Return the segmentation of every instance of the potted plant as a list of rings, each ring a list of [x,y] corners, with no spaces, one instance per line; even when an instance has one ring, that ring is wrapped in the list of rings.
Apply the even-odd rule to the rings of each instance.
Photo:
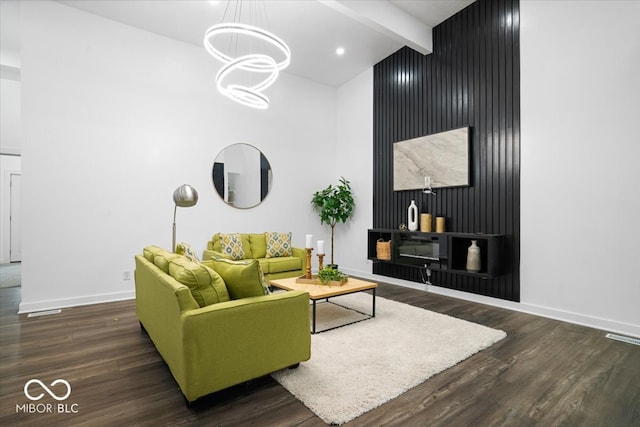
[[[334,263],[334,228],[338,222],[344,223],[352,216],[355,205],[350,186],[350,182],[343,177],[341,177],[337,186],[330,185],[326,188],[320,191],[315,192],[311,202],[313,206],[319,213],[322,224],[329,224],[331,228],[331,266],[338,267]]]
[[[318,273],[318,278],[323,285],[341,285],[347,282],[348,278],[345,274],[341,272],[337,269],[329,266],[322,268]]]

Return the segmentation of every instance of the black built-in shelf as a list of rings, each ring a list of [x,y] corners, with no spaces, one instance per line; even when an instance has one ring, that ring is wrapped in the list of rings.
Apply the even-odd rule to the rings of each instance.
[[[453,232],[504,234],[502,274],[489,281],[472,275],[435,271],[431,281],[440,287],[513,301],[520,301],[520,73],[519,0],[478,0],[433,28],[433,53],[426,55],[404,47],[375,65],[373,76],[373,168],[372,229],[397,229],[408,222],[407,208],[414,199],[419,211],[446,218],[446,230]],[[421,189],[394,191],[393,160],[393,143],[458,128],[470,125],[469,165],[470,187],[436,188],[436,195],[423,194]],[[424,279],[422,270],[398,264],[375,262],[372,267],[373,274],[421,283]]]
[[[368,259],[377,262],[423,268],[428,268],[435,271],[446,271],[450,273],[472,276],[487,279],[496,277],[502,274],[502,265],[504,241],[504,236],[500,234],[458,233],[447,232],[443,233],[426,232],[414,232],[402,230],[378,229],[369,229],[368,234]],[[481,253],[481,270],[477,272],[467,272],[466,267],[467,252],[472,240],[476,240]],[[381,260],[377,258],[377,243],[380,238],[386,241],[391,241],[391,260]]]

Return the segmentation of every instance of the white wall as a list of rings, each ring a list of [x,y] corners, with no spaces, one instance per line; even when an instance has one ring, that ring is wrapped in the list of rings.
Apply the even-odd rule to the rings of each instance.
[[[431,292],[545,316],[640,337],[640,275],[637,267],[640,260],[640,169],[636,164],[640,156],[640,141],[637,123],[640,112],[640,28],[637,24],[640,2],[521,1],[521,304],[432,286]],[[372,191],[371,161],[368,154],[371,125],[364,119],[372,107],[371,90],[363,75],[341,88],[339,96],[338,139],[340,156],[338,162],[339,174],[348,169],[350,176],[357,177],[359,190]],[[371,223],[362,218],[358,225],[354,220],[346,235],[340,235],[341,253],[348,252],[345,262],[348,271],[378,280],[419,289],[428,289],[424,285],[371,274],[371,269],[363,259],[366,255],[366,228]],[[367,209],[368,221],[372,219],[371,204],[359,203],[358,209]]]
[[[0,64],[4,65],[4,66],[16,69],[20,69],[21,65],[20,56],[19,52],[13,49],[3,48],[0,49]],[[16,17],[10,18],[12,19]]]
[[[637,270],[640,259],[640,169],[637,164],[640,154],[640,140],[638,129],[640,89],[640,2],[588,1],[584,2],[522,1],[521,6],[521,182],[522,208],[521,283],[523,303],[543,310],[550,309],[581,322],[607,325],[640,336],[640,275]]]
[[[337,149],[335,155],[336,183],[341,175],[350,180],[356,204],[353,217],[345,224],[337,224],[335,230],[335,262],[349,274],[365,275],[371,272],[371,265],[367,257],[367,247],[366,230],[373,226],[373,185],[372,181],[373,169],[373,67],[366,71],[338,89],[337,126]],[[327,246],[330,240],[330,228],[326,227],[328,231]]]
[[[200,252],[214,232],[293,231],[293,245],[303,245],[305,232],[319,233],[321,227],[309,204],[312,192],[334,180],[336,90],[282,73],[276,84],[268,90],[272,105],[265,111],[252,110],[224,98],[215,91],[213,77],[220,65],[201,48],[148,33],[52,2],[24,2],[21,12],[23,160],[23,280],[21,312],[133,297],[133,281],[123,281],[123,272],[134,270],[133,256],[148,244],[170,247],[173,209],[172,190],[187,182],[197,189],[201,198],[195,207],[178,209],[177,240],[189,242]],[[240,211],[224,204],[214,190],[210,173],[216,155],[226,145],[243,141],[261,149],[273,167],[273,190],[258,208]]]

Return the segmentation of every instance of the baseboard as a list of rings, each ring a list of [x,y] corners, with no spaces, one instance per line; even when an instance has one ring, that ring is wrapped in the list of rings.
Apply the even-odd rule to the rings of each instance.
[[[449,289],[431,285],[427,285],[373,274],[368,272],[344,269],[345,274],[356,276],[375,281],[379,281],[460,299],[468,301],[540,316],[606,331],[640,338],[640,325],[635,325],[557,309],[530,304],[513,302]],[[31,303],[20,303],[18,314],[49,310],[54,309],[126,300],[135,298],[135,292],[131,290],[121,292],[64,299],[43,301]]]
[[[135,290],[130,290],[126,291],[105,294],[101,294],[71,298],[51,300],[27,303],[20,302],[18,314],[28,313],[48,310],[95,304],[127,300],[135,298]]]
[[[531,304],[514,302],[450,289],[432,285],[427,285],[374,274],[367,272],[343,269],[346,274],[376,281],[388,283],[441,295],[492,306],[544,317],[601,330],[640,338],[640,326],[573,312]]]

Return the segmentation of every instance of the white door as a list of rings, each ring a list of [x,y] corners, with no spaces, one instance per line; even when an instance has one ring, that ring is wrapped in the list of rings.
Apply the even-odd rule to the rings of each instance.
[[[17,262],[21,261],[21,219],[20,215],[21,197],[21,174],[10,174],[10,262]]]

